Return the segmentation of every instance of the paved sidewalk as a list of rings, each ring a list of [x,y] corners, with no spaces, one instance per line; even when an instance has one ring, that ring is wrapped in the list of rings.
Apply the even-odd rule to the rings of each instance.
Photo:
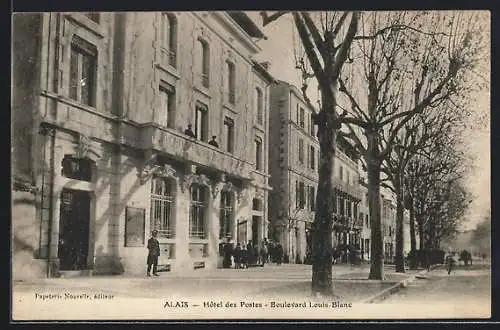
[[[213,296],[246,296],[259,297],[263,296],[284,297],[310,297],[310,291],[312,270],[310,265],[284,264],[280,266],[271,265],[243,270],[227,269],[204,270],[191,272],[187,274],[163,273],[157,278],[122,276],[101,276],[66,278],[55,278],[13,283],[13,292],[59,292],[71,291],[88,292],[98,292],[120,296],[143,298],[156,298],[170,296],[206,297]],[[333,265],[334,296],[337,298],[354,302],[363,300],[411,276],[416,271],[409,271],[403,274],[395,273],[393,267],[389,266],[385,267],[386,277],[385,281],[368,280],[369,265],[365,264],[360,266],[340,265]]]

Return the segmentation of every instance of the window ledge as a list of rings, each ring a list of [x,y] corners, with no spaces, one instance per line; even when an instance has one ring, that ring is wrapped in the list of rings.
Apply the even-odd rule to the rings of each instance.
[[[193,88],[197,91],[204,95],[205,96],[211,99],[212,97],[208,88],[196,85]]]
[[[106,34],[104,29],[102,25],[96,22],[95,22],[83,14],[81,13],[73,13],[69,14],[65,14],[65,17],[71,21],[87,29],[102,38],[106,37]]]
[[[178,72],[177,68],[173,67],[169,65],[166,66],[161,63],[162,62],[158,62],[154,64],[156,67],[166,73],[171,75],[172,76],[177,80],[180,80],[180,75]]]

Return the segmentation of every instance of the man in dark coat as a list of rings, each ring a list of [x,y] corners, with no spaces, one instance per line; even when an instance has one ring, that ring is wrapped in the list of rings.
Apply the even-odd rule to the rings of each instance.
[[[158,234],[157,230],[153,230],[152,235],[152,237],[148,240],[148,244],[147,247],[149,251],[148,253],[147,262],[147,277],[151,276],[150,272],[152,267],[153,276],[160,276],[157,272],[158,258],[160,255],[160,251],[159,242],[157,239],[157,234]]]
[[[283,256],[283,248],[281,244],[279,242],[276,247],[276,259],[277,265],[281,265]]]
[[[240,243],[237,243],[237,245],[234,252],[234,255],[235,269],[239,269],[240,268],[241,260],[241,248]]]
[[[253,244],[251,240],[249,240],[247,246],[246,246],[248,254],[248,264],[253,265],[255,264],[254,257],[255,256],[254,251]]]

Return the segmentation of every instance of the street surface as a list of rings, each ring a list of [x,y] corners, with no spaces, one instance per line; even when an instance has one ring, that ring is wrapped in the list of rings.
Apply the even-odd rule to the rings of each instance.
[[[453,270],[449,276],[445,267],[439,267],[420,277],[419,276],[405,288],[390,296],[381,302],[383,304],[395,304],[399,306],[407,305],[420,306],[425,306],[426,310],[432,308],[444,318],[451,317],[467,317],[467,315],[472,315],[469,317],[480,317],[477,315],[483,315],[487,317],[491,310],[491,271],[489,263],[481,262],[474,262],[474,264],[467,267],[460,265]],[[417,317],[425,317],[426,312],[422,309],[422,315]],[[421,307],[415,307],[416,312]]]
[[[310,289],[312,270],[310,265],[284,264],[280,266],[272,264],[264,267],[259,267],[242,270],[229,269],[199,270],[183,274],[161,272],[159,277],[150,277],[102,276],[44,279],[22,282],[14,282],[13,287],[14,292],[27,293],[35,290],[48,292],[73,290],[96,291],[128,297],[144,297],[151,298],[155,297],[176,296],[219,296],[306,296],[310,294]],[[369,264],[359,266],[341,265],[333,265],[334,295],[356,301],[372,295],[407,277],[410,274],[396,274],[391,266],[386,267],[386,281],[368,281]]]

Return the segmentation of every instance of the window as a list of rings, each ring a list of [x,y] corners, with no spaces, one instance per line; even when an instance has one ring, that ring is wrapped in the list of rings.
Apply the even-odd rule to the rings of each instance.
[[[310,148],[310,168],[314,170],[315,168],[315,150],[314,146],[311,145]]]
[[[206,222],[208,214],[207,205],[208,207],[208,192],[207,187],[196,184],[191,185],[191,205],[189,224],[189,234],[191,238],[199,238],[203,239],[206,238]]]
[[[95,106],[96,77],[97,63],[97,50],[95,46],[90,44],[77,36],[74,35],[71,46],[69,92],[69,97],[74,100],[83,104],[91,106]]]
[[[306,205],[306,198],[305,185],[303,182],[299,182],[299,195],[300,200],[299,207],[300,209],[304,209]]]
[[[172,85],[162,83],[159,88],[160,90],[160,112],[159,119],[161,124],[170,128],[174,128],[175,124],[175,89]]]
[[[361,226],[365,226],[364,219],[364,214],[365,213],[361,212],[359,214],[359,219],[361,223]]]
[[[195,135],[198,140],[207,142],[208,140],[208,110],[206,106],[200,103],[199,102],[196,106],[195,113]]]
[[[304,163],[304,143],[303,139],[299,139],[298,144],[298,151],[300,165]]]
[[[157,229],[159,237],[172,238],[175,236],[175,224],[174,219],[175,215],[174,202],[175,200],[174,195],[175,183],[171,180],[158,177],[153,177],[151,184],[151,208],[150,212],[151,226],[151,230]]]
[[[219,238],[232,237],[232,230],[233,230],[232,226],[233,212],[231,192],[227,191],[221,191],[220,210],[220,223]]]
[[[305,128],[305,112],[303,108],[301,107],[300,106],[299,115],[299,124],[301,128]]]
[[[333,192],[333,212],[336,213],[337,213],[338,207],[338,195],[337,197],[336,192]]]
[[[201,82],[203,87],[208,88],[209,86],[209,62],[210,60],[209,47],[208,43],[204,40],[200,39],[198,39],[199,55],[200,57],[198,62],[200,66],[199,71],[201,75]]]
[[[231,118],[227,117],[225,117],[224,122],[225,135],[226,143],[226,151],[230,153],[234,153],[234,122]]]
[[[296,185],[295,183],[296,191],[295,195],[296,199],[296,209],[299,209],[300,203],[300,195],[299,186],[299,182],[300,181],[296,180]]]
[[[162,45],[167,52],[169,66],[170,65],[175,68],[176,64],[177,38],[177,21],[175,15],[170,13],[162,14],[162,27],[161,31]]]
[[[228,61],[226,61],[227,73],[227,86],[228,100],[230,104],[235,104],[235,68],[234,64]]]
[[[78,180],[90,182],[92,178],[92,170],[93,164],[92,160],[85,158],[76,158],[69,155],[65,155],[61,163],[62,167],[62,171],[61,175],[68,178]]]
[[[256,101],[257,119],[257,123],[261,125],[263,124],[263,95],[262,91],[258,88],[256,88]]]
[[[303,182],[298,182],[300,181],[296,180],[296,208],[299,209],[304,209],[306,204],[305,191],[305,186]]]
[[[87,12],[83,14],[93,21],[97,23],[101,22],[100,21],[100,14],[95,12]]]
[[[255,198],[252,201],[252,210],[258,211],[262,211],[262,203],[261,199]]]
[[[356,219],[357,219],[358,211],[358,207],[357,203],[354,203],[353,201],[353,218]]]
[[[255,153],[256,169],[258,170],[262,170],[262,141],[258,136],[255,140]]]
[[[309,189],[309,201],[310,209],[311,211],[315,211],[315,188],[312,186],[310,186]]]
[[[365,215],[366,227],[370,227],[369,218],[369,214],[367,214]]]
[[[352,215],[352,202],[350,201],[346,201],[347,215],[349,217],[353,216]]]
[[[342,182],[343,179],[343,168],[344,167],[340,166],[339,171],[339,177]]]
[[[339,212],[341,215],[345,215],[345,200],[342,198],[340,198],[340,205],[339,203],[340,208]]]
[[[313,119],[314,113],[311,112],[310,117],[310,134],[313,136],[315,136],[315,132],[314,117]]]

